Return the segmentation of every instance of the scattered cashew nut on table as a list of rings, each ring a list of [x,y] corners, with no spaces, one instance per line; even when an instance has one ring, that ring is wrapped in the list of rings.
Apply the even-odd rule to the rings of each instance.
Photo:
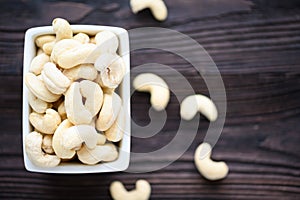
[[[201,143],[197,148],[195,152],[194,157],[195,164],[198,170],[201,174],[204,177],[209,180],[219,180],[224,178],[227,176],[229,169],[226,163],[224,162],[218,162],[211,160],[211,153],[212,149],[209,143]]]
[[[152,95],[150,101],[152,106],[155,110],[160,111],[165,109],[169,101],[170,97],[170,93],[169,88],[167,84],[162,78],[155,74],[149,73],[144,73],[140,74],[136,77],[135,78],[133,82],[133,86],[137,91],[144,92],[148,92]]]
[[[130,0],[130,5],[133,13],[138,13],[138,12],[147,8],[149,8],[151,11],[154,17],[159,21],[163,21],[167,18],[168,12],[167,8],[163,0]]]
[[[118,181],[114,181],[110,186],[110,191],[111,195],[114,200],[147,200],[150,198],[151,192],[151,187],[148,181],[144,180],[138,180],[136,183],[136,187],[134,190],[128,191],[126,189],[122,183]]]
[[[196,94],[198,95],[192,95],[185,98],[182,102],[180,106],[180,113],[181,117],[185,120],[190,120],[199,112],[204,115],[207,119],[211,121],[215,121],[217,118],[218,114],[217,109],[215,105],[212,100],[205,96],[200,94]]]

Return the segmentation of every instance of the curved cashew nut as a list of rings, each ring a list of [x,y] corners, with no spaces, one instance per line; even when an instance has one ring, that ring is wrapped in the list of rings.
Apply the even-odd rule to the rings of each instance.
[[[56,41],[58,41],[64,39],[69,39],[73,37],[73,32],[69,23],[69,22],[64,19],[60,18],[55,18],[52,22],[53,29],[56,35]]]
[[[125,64],[122,58],[116,54],[104,53],[99,56],[94,65],[96,69],[100,72],[100,84],[102,87],[115,88],[121,83],[125,74]]]
[[[44,101],[38,98],[30,91],[28,91],[28,101],[31,107],[35,112],[40,113],[45,113],[47,109],[51,107],[51,104]]]
[[[136,189],[129,191],[128,192],[122,183],[118,181],[114,181],[110,186],[110,191],[111,195],[114,200],[147,200],[150,198],[151,192],[151,187],[149,183],[145,180],[138,180],[136,183]]]
[[[88,35],[84,33],[79,33],[77,34],[72,38],[78,41],[83,44],[89,43],[90,39]]]
[[[41,114],[33,112],[29,115],[29,120],[33,127],[42,133],[47,134],[53,134],[58,126],[61,122],[61,119],[59,115],[55,110],[51,109],[47,109],[45,114]]]
[[[34,131],[26,135],[25,142],[25,149],[29,159],[36,165],[42,167],[53,167],[57,166],[60,162],[60,158],[54,155],[50,155],[43,153],[42,148],[42,134],[39,133]]]
[[[55,94],[63,94],[69,86],[71,83],[69,79],[58,69],[54,63],[50,62],[49,62],[45,64],[42,73],[42,77],[46,87],[48,88],[48,90]]]
[[[44,44],[55,41],[55,36],[53,35],[40,35],[42,36],[38,36],[35,40],[35,43],[37,47],[42,48]]]
[[[79,65],[70,69],[65,69],[62,73],[72,81],[75,81],[79,79],[84,79],[93,81],[94,80],[98,77],[97,76],[98,73],[93,64],[83,64]]]
[[[217,180],[225,178],[227,175],[229,170],[228,167],[225,162],[217,162],[210,159],[212,149],[209,143],[203,143],[198,146],[198,147],[195,152],[194,157],[195,164],[198,170],[206,179],[211,180]]]
[[[168,13],[167,8],[165,4],[162,0],[131,0],[130,3],[132,11],[132,12],[136,14],[138,12],[144,9],[149,8],[151,11],[154,17],[159,21],[164,21],[167,17]]]
[[[54,154],[54,151],[52,147],[52,139],[53,135],[45,135],[43,136],[42,147],[43,151],[47,153],[48,154]]]
[[[57,63],[58,61],[58,57],[63,53],[69,50],[74,48],[75,47],[79,46],[82,44],[78,41],[73,39],[63,39],[54,44],[50,59],[54,62]]]
[[[97,119],[96,122],[96,126],[97,130],[101,131],[105,131],[110,128],[115,121],[120,111],[122,103],[122,101],[119,95],[115,93],[111,93],[113,94],[104,94],[103,99],[103,104]]]
[[[101,145],[97,145],[95,148],[91,149],[90,149],[84,144],[78,152],[77,150],[77,154],[78,158],[82,163],[90,165],[93,165],[97,163],[102,161],[104,162],[108,162],[116,160],[118,157],[118,152],[115,146],[115,145],[109,143],[107,144]]]
[[[113,125],[107,130],[104,133],[108,141],[114,142],[118,142],[119,141],[123,138],[125,127],[125,114],[123,108],[121,108],[117,118]]]
[[[196,114],[198,112],[202,113],[205,117],[211,121],[215,121],[217,118],[218,114],[217,109],[215,105],[212,101],[212,100],[207,97],[203,95],[198,94],[196,95],[192,95],[187,97],[182,101],[181,106],[180,113],[181,117],[185,120],[191,120]]]
[[[53,102],[57,101],[60,97],[61,95],[54,94],[49,91],[42,80],[38,77],[31,73],[27,73],[25,76],[25,83],[29,90],[37,97],[42,100],[46,102]]]
[[[145,92],[150,92],[151,96],[151,97],[150,101],[153,108],[158,111],[165,109],[169,101],[170,97],[170,92],[167,83],[160,77],[154,74],[150,73],[142,73],[144,74],[140,74],[134,79],[133,83],[133,87],[138,91]]]
[[[42,70],[44,65],[48,62],[50,61],[50,57],[44,53],[42,53],[33,58],[32,62],[31,63],[29,71],[35,74],[35,75],[39,75],[40,74]]]
[[[52,142],[52,146],[56,155],[62,159],[69,159],[73,158],[76,153],[76,151],[75,150],[71,150],[66,148],[62,145],[63,135],[67,129],[73,126],[73,124],[67,119],[66,119],[59,125],[55,132],[53,136]]]
[[[89,149],[92,149],[96,147],[98,140],[98,134],[96,130],[93,126],[85,125],[76,125],[78,126],[73,126],[69,128],[65,131],[63,135],[62,144],[65,148],[73,150],[79,150],[83,142]]]
[[[77,82],[72,83],[70,87],[67,91],[65,95],[65,107],[67,115],[70,121],[76,125],[81,124],[87,124],[91,123],[92,118],[98,113],[102,105],[103,101],[103,93],[99,85],[95,83],[88,80],[84,80],[79,83]],[[82,100],[82,96],[86,98],[85,104],[83,104]]]
[[[116,53],[117,50],[119,45],[118,37],[112,32],[110,31],[108,31],[104,30],[106,31],[102,31],[96,34],[95,38],[96,44],[101,50],[101,53]]]

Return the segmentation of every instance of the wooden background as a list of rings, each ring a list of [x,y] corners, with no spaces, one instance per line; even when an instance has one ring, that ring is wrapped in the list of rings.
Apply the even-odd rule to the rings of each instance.
[[[300,84],[300,2],[296,0],[283,1],[279,0],[183,0],[166,0],[169,10],[169,19],[162,23],[155,21],[147,10],[135,15],[131,13],[128,1],[116,0],[89,0],[83,1],[79,0],[60,2],[52,0],[45,1],[37,0],[0,0],[0,142],[0,199],[110,199],[108,189],[111,182],[117,179],[122,181],[131,189],[138,178],[148,179],[152,186],[152,199],[300,199]],[[217,65],[222,75],[227,92],[228,104],[226,123],[221,137],[214,150],[213,157],[227,161],[231,172],[226,179],[216,182],[210,182],[202,178],[195,169],[193,162],[193,153],[198,144],[202,142],[209,123],[203,118],[196,138],[186,153],[178,160],[167,167],[158,171],[138,174],[130,173],[95,174],[77,175],[60,175],[32,173],[26,171],[23,163],[21,137],[21,118],[23,42],[26,28],[50,24],[53,18],[58,16],[66,18],[73,24],[93,24],[119,26],[128,29],[149,26],[170,28],[186,34],[199,42],[209,53]],[[200,76],[191,65],[179,57],[169,53],[157,50],[140,50],[131,53],[131,66],[154,62],[168,65],[184,75],[194,87],[195,91],[207,94],[207,89]],[[167,123],[161,132],[152,138],[146,139],[132,138],[132,150],[136,152],[149,152],[164,146],[175,136],[179,120],[179,104],[173,94],[167,110],[168,116]],[[135,92],[132,98],[132,116],[136,123],[143,125],[148,124],[149,95]],[[154,165],[168,158],[162,157],[144,159],[150,165]],[[165,74],[158,68],[153,68],[154,73]],[[178,41],[174,41],[174,45],[179,45]]]

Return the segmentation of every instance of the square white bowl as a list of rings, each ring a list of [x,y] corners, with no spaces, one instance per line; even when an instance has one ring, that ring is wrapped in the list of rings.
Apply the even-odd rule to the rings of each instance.
[[[29,159],[25,150],[25,136],[31,132],[32,130],[29,120],[30,108],[28,101],[28,90],[25,84],[24,79],[25,74],[29,71],[31,61],[36,55],[35,38],[41,35],[50,34],[54,34],[52,26],[39,27],[28,29],[25,34],[24,51],[23,74],[23,117],[22,115],[23,131],[22,135],[23,141],[23,152],[25,167],[28,171],[34,172],[51,173],[76,174],[89,173],[96,173],[111,172],[124,171],[128,168],[130,159],[130,145],[131,141],[130,112],[130,71],[129,40],[128,33],[125,29],[117,27],[90,25],[71,25],[72,29],[74,33],[82,32],[90,35],[94,35],[99,32],[105,30],[111,31],[118,36],[119,42],[118,54],[123,57],[126,67],[126,74],[118,89],[119,94],[123,101],[123,106],[126,113],[124,136],[119,147],[119,158],[113,162],[101,163],[94,165],[85,165],[79,162],[63,162],[58,166],[51,168],[44,168],[34,165]]]

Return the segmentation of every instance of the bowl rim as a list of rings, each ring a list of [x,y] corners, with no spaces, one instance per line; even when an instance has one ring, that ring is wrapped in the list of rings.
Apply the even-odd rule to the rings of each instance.
[[[101,163],[94,165],[85,165],[81,163],[64,163],[52,168],[45,168],[34,165],[29,159],[25,150],[25,135],[30,132],[29,115],[28,90],[25,84],[24,77],[29,70],[31,61],[36,54],[35,38],[42,35],[50,34],[54,34],[52,26],[48,26],[34,27],[27,30],[25,34],[24,43],[23,75],[23,86],[22,109],[22,135],[23,157],[25,168],[27,171],[45,173],[68,174],[100,173],[124,171],[129,167],[130,157],[131,141],[130,112],[130,62],[129,39],[127,30],[119,27],[94,25],[71,25],[74,34],[75,33],[83,32],[94,36],[98,32],[106,30],[114,32],[119,37],[119,47],[118,51],[119,55],[123,57],[126,67],[125,76],[122,82],[119,86],[119,93],[123,101],[123,106],[127,113],[125,120],[125,132],[119,148],[119,158],[113,162]]]

